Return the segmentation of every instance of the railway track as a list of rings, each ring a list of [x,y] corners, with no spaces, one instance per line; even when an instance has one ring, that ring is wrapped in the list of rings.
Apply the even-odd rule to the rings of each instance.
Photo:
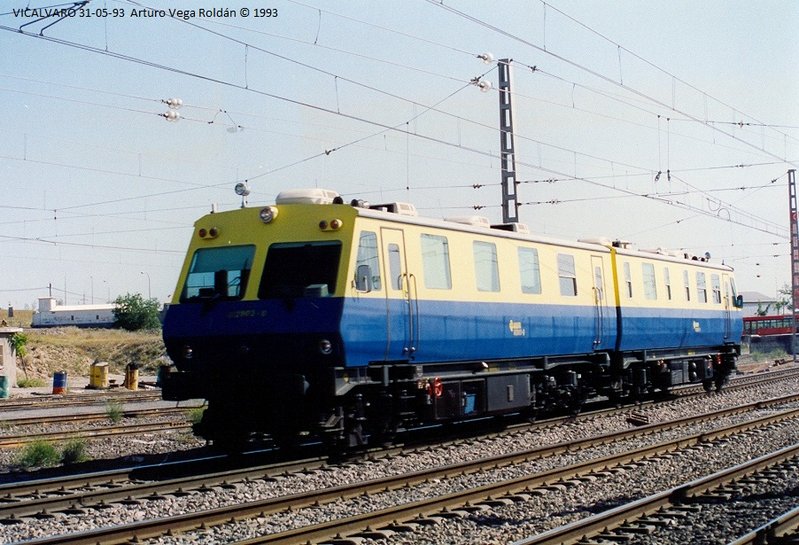
[[[322,456],[303,460],[283,462],[271,465],[225,471],[160,482],[156,491],[147,482],[126,487],[126,483],[143,479],[142,475],[155,474],[162,466],[124,468],[108,470],[95,474],[70,475],[48,479],[0,485],[0,519],[12,517],[30,516],[42,510],[51,511],[80,503],[112,502],[118,499],[120,489],[125,488],[125,497],[133,495],[143,497],[154,493],[160,495],[169,494],[178,490],[199,489],[224,483],[264,477],[271,478],[292,468],[297,471],[313,471],[327,466],[327,459]],[[687,417],[663,423],[634,428],[606,435],[602,439],[594,438],[538,449],[534,454],[539,457],[565,451],[575,450],[600,443],[617,441],[637,435],[657,433],[711,418],[718,418],[799,401],[799,394],[722,410],[706,415]],[[409,454],[413,449],[405,450],[398,447],[387,449],[377,449],[367,455],[370,457],[401,456]],[[564,423],[564,419],[559,419],[528,425],[530,429],[549,427]],[[189,469],[195,461],[189,459],[180,473],[195,475],[199,470]],[[517,462],[516,458],[497,458],[496,463],[505,465]],[[102,490],[105,486],[114,488],[105,495]],[[463,443],[463,439],[452,442],[456,444]],[[225,456],[217,455],[216,459],[222,460]],[[28,501],[35,496],[37,501]],[[424,449],[435,448],[426,445]]]
[[[736,409],[729,409],[710,415],[703,415],[588,439],[421,471],[411,474],[383,478],[364,483],[358,483],[235,505],[158,520],[140,522],[122,527],[108,528],[64,536],[54,536],[33,541],[37,544],[72,543],[112,543],[155,536],[170,531],[186,531],[202,526],[208,526],[246,517],[260,516],[337,502],[370,494],[382,494],[436,480],[456,478],[462,475],[523,464],[539,458],[589,449],[599,444],[615,443],[642,433],[658,433],[696,421],[719,418],[722,413],[732,414]],[[561,483],[581,479],[616,465],[633,463],[643,458],[660,455],[752,429],[799,417],[799,409],[792,409],[708,433],[704,432],[664,442],[631,452],[625,452],[522,477],[506,480],[380,510],[277,533],[242,543],[266,543],[279,544],[315,542],[340,534],[363,533],[367,526],[374,528],[387,524],[389,530],[394,522],[428,516],[446,517],[454,510],[460,513],[485,508],[489,505],[512,501],[539,487],[557,486]],[[202,493],[213,486],[195,483],[193,491],[183,488],[181,493]],[[5,506],[3,516],[9,521],[15,506]],[[159,496],[178,493],[174,489],[153,493]],[[755,403],[746,409],[737,408],[738,412],[755,409]],[[74,509],[80,510],[89,507],[74,504]],[[14,517],[25,516],[21,510]],[[35,508],[48,509],[39,503]]]
[[[663,525],[665,520],[677,516],[683,518],[694,501],[726,497],[718,492],[726,492],[725,486],[737,483],[750,476],[759,474],[787,461],[792,462],[789,467],[793,471],[799,470],[799,445],[794,445],[716,473],[687,484],[625,505],[533,537],[517,541],[513,545],[567,545],[578,543],[589,545],[626,541],[624,535],[648,532],[652,525]],[[799,525],[799,509],[795,509],[732,543],[736,545],[775,543],[789,535],[794,536]],[[759,541],[768,536],[772,541]],[[731,510],[731,516],[735,516],[735,511]]]
[[[0,423],[7,426],[27,426],[66,423],[83,423],[100,421],[109,419],[108,413],[92,412],[94,413],[72,414],[66,414],[0,419]],[[122,410],[120,414],[120,418],[137,418],[161,415],[180,414],[184,414],[195,406],[185,406],[183,407],[166,407],[144,408],[134,408]]]
[[[65,441],[78,438],[88,439],[115,436],[137,434],[154,433],[168,431],[187,431],[191,429],[191,423],[184,421],[175,422],[141,423],[110,425],[102,428],[62,431],[14,434],[0,436],[0,448],[15,447],[40,441]]]
[[[100,405],[113,401],[125,403],[160,401],[161,397],[160,389],[151,391],[121,392],[91,391],[91,393],[71,394],[36,395],[29,397],[0,399],[0,410],[4,413],[10,411],[53,408]]]
[[[728,545],[789,545],[799,543],[799,508],[795,508],[775,518],[751,532],[732,542]]]

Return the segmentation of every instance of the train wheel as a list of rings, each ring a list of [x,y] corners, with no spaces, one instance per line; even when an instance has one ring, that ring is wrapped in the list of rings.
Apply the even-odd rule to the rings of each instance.
[[[716,375],[715,382],[715,387],[717,392],[721,392],[723,387],[726,382],[728,376],[724,373],[719,373]]]
[[[711,379],[707,379],[709,380],[704,380],[702,383],[704,390],[709,393],[713,388],[714,381]]]

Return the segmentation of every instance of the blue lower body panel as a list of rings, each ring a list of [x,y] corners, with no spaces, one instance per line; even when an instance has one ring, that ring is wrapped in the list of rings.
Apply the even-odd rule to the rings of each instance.
[[[371,362],[409,359],[418,363],[475,360],[511,359],[552,355],[589,354],[593,352],[615,350],[617,338],[616,308],[598,309],[592,306],[538,305],[507,303],[484,303],[422,300],[418,302],[418,309],[403,300],[349,299],[344,304],[341,327],[347,366],[361,366]],[[656,308],[624,309],[619,351],[702,348],[722,346],[726,343],[737,343],[741,333],[741,317],[721,311],[702,311]]]
[[[625,351],[664,348],[686,349],[719,346],[730,343],[740,343],[742,327],[742,320],[738,315],[714,310],[701,311],[677,309],[649,308],[636,308],[623,311],[621,344],[618,350]]]
[[[598,350],[612,349],[615,342],[615,314],[600,316],[594,307],[433,301],[423,300],[418,302],[418,310],[407,303],[374,299],[356,299],[345,302],[341,325],[347,365],[356,366],[378,361],[410,359],[418,363],[475,360],[509,359],[561,354],[586,354]]]

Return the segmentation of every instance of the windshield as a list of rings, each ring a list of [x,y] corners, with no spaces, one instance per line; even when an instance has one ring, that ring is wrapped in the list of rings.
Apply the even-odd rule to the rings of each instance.
[[[320,241],[316,242],[284,243],[273,243],[269,248],[258,294],[261,299],[277,298],[320,297],[331,295],[335,292],[341,249],[341,241]]]
[[[181,297],[181,301],[211,298],[239,299],[243,297],[253,260],[255,245],[199,249],[194,253]]]

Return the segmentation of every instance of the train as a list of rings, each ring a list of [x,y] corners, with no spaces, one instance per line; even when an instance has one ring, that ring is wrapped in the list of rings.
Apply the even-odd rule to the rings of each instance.
[[[749,345],[750,351],[764,353],[775,351],[783,351],[789,354],[794,354],[794,342],[796,334],[799,330],[791,315],[761,315],[756,316],[744,316],[743,321],[743,333],[742,342]]]
[[[421,217],[410,202],[371,204],[357,198],[347,202],[335,191],[317,188],[279,192],[273,206],[252,206],[204,215],[196,222],[173,299],[163,321],[163,339],[173,366],[160,378],[164,400],[206,399],[207,407],[194,432],[215,445],[240,446],[259,436],[285,445],[307,436],[348,448],[389,440],[404,430],[470,420],[501,421],[511,414],[534,417],[555,410],[578,410],[586,400],[603,397],[615,402],[639,399],[689,382],[720,389],[740,355],[742,299],[736,292],[733,269],[708,258],[661,250],[634,250],[629,242],[599,238],[572,242],[531,234],[523,223],[492,224],[480,215],[437,219]]]
[[[748,336],[761,336],[792,335],[795,326],[791,315],[759,315],[757,316],[747,316],[743,318],[743,335]]]

